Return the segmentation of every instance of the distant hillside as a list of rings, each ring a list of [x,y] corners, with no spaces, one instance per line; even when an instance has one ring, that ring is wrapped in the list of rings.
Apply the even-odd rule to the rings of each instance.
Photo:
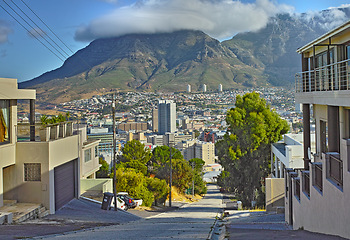
[[[244,64],[236,57],[234,53],[224,46],[218,41],[199,31],[179,31],[173,33],[128,35],[116,38],[94,40],[88,47],[79,51],[67,60],[62,67],[42,75],[30,81],[22,83],[21,87],[37,88],[40,101],[54,102],[73,99],[85,94],[97,92],[101,88],[108,89],[159,91],[178,91],[185,90],[187,84],[191,84],[193,89],[200,88],[201,84],[206,84],[212,89],[217,89],[219,82],[226,88],[236,88],[244,86],[267,86],[267,77],[262,74],[263,69],[258,68]]]
[[[200,31],[193,31],[187,30],[170,33],[154,34],[134,34],[113,38],[95,40],[65,61],[62,67],[44,74],[34,79],[20,84],[22,88],[37,88],[38,101],[42,103],[48,102],[57,103],[87,97],[117,89],[121,90],[150,91],[185,91],[187,84],[191,84],[194,91],[200,88],[202,84],[206,84],[209,90],[217,90],[218,84],[222,84],[224,89],[241,88],[263,86],[287,86],[292,87],[294,83],[294,74],[300,70],[300,57],[296,52],[297,48],[302,46],[313,39],[323,34],[331,28],[327,22],[329,10],[317,14],[312,18],[305,15],[291,16],[286,14],[272,18],[266,27],[257,32],[241,33],[228,40],[221,43]],[[350,17],[349,8],[340,10]]]

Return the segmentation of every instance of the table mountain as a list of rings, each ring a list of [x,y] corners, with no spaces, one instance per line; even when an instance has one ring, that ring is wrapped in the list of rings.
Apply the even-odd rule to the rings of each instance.
[[[171,33],[153,34],[135,34],[112,38],[95,40],[85,48],[80,50],[65,61],[62,67],[42,75],[30,81],[22,83],[20,87],[37,88],[38,97],[40,101],[45,101],[57,102],[70,100],[109,89],[159,91],[177,91],[186,90],[187,84],[191,84],[193,90],[200,89],[202,84],[207,84],[210,89],[216,89],[220,83],[226,88],[236,88],[244,86],[267,86],[267,76],[263,76],[263,68],[248,65],[239,60],[234,53],[218,41],[199,31],[184,30]]]
[[[114,90],[143,91],[185,91],[187,84],[191,84],[194,91],[199,90],[203,84],[207,85],[209,90],[216,90],[220,83],[224,89],[264,86],[294,86],[294,74],[300,70],[300,56],[296,53],[297,49],[348,19],[350,15],[350,8],[339,9],[329,9],[321,12],[295,15],[282,14],[270,19],[266,27],[256,32],[241,33],[228,40],[220,42],[200,31],[183,30],[170,33],[146,34],[133,34],[112,38],[95,40],[85,48],[80,50],[65,61],[62,67],[44,74],[32,80],[21,83],[20,87],[36,88],[39,102],[64,102]]]

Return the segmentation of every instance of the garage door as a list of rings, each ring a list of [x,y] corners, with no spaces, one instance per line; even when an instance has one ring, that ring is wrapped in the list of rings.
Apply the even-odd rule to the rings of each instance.
[[[54,170],[54,174],[55,196],[55,209],[57,210],[67,203],[75,197],[76,176],[75,171],[75,161],[77,160],[74,160],[55,168]]]

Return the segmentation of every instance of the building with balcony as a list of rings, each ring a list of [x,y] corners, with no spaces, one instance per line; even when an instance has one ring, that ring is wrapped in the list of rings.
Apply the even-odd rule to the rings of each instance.
[[[304,166],[300,169],[286,169],[286,191],[285,198],[286,220],[295,229],[304,228],[305,230],[341,236],[350,239],[350,228],[346,225],[350,220],[350,209],[348,205],[350,201],[350,84],[350,21],[349,21],[300,48],[296,51],[301,54],[302,66],[301,73],[296,74],[296,93],[295,98],[297,102],[302,104],[303,116],[303,154]],[[315,132],[316,148],[313,161],[309,150],[311,146],[310,117],[311,107],[316,126]]]
[[[80,177],[92,177],[97,170],[98,158],[94,158],[95,154],[94,150],[98,143],[86,142],[83,137],[84,131],[73,136],[73,126],[71,122],[63,122],[58,125],[43,125],[35,123],[35,104],[36,94],[35,90],[18,89],[16,79],[10,79],[0,78],[0,207],[4,206],[4,200],[14,201],[18,203],[33,203],[43,205],[51,214],[74,198],[79,197],[80,187]],[[23,125],[17,123],[17,100],[30,100],[30,113],[29,124]],[[88,148],[91,152],[91,162],[86,160],[86,156],[82,157]]]

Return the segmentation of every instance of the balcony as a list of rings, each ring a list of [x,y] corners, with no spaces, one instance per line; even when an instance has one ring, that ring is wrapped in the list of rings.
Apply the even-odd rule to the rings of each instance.
[[[17,142],[23,142],[30,141],[30,135],[31,127],[34,127],[35,137],[35,141],[48,141],[66,137],[74,135],[73,134],[73,126],[72,122],[63,122],[59,124],[51,124],[44,126],[40,124],[36,124],[32,126],[28,123],[18,123],[15,128],[16,132]]]
[[[323,189],[323,183],[322,168],[322,164],[320,163],[314,163],[313,166],[314,166],[313,171],[314,169],[314,186],[316,186],[319,190],[321,193]]]
[[[338,186],[343,186],[343,162],[339,157],[339,155],[337,155],[329,154],[328,170],[328,174],[329,178],[335,182]]]
[[[296,93],[326,91],[350,90],[350,59],[321,67],[314,69],[314,70],[302,72],[295,75],[295,81]]]
[[[302,172],[303,180],[303,191],[309,198],[310,196],[310,175],[309,171],[304,171]]]

